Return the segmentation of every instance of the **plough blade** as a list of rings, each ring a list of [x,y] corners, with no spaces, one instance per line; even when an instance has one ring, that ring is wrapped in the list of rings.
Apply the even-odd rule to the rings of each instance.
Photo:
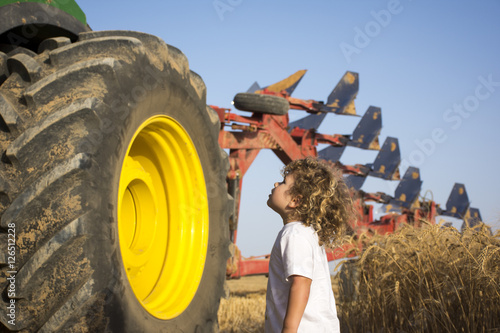
[[[344,115],[356,115],[354,100],[356,98],[359,88],[359,79],[358,73],[348,71],[337,84],[328,97],[327,104],[319,105],[320,111],[324,113],[310,115],[293,122],[289,124],[290,129],[297,127],[308,130],[311,129],[318,130],[327,113],[334,113]]]
[[[330,161],[335,163],[335,162],[339,161],[341,156],[345,149],[345,146],[336,147],[334,146],[329,146],[319,151],[318,152],[318,157],[322,158],[322,159]]]
[[[465,220],[469,223],[469,227],[472,227],[480,223],[483,219],[481,218],[481,214],[477,208],[469,208],[469,209],[465,215]]]
[[[462,219],[465,216],[470,204],[466,190],[464,184],[455,183],[446,204],[446,211],[442,212],[442,216],[443,215],[454,217]]]
[[[386,204],[382,206],[382,211],[384,211],[386,213],[394,213],[401,214],[402,212],[402,207],[397,204],[396,205],[394,201],[392,201],[388,204]]]
[[[356,115],[354,100],[356,97],[359,90],[359,77],[358,73],[347,71],[330,94],[327,100],[327,104],[322,107],[322,111],[327,112],[333,112],[337,114],[352,115]]]
[[[419,169],[415,167],[409,167],[406,172],[395,191],[394,197],[390,199],[389,203],[383,206],[383,209],[386,213],[395,212],[401,213],[401,208],[411,209],[418,205],[418,198],[421,188],[423,182],[421,182]]]
[[[478,208],[469,208],[464,218],[464,224],[469,227],[473,227],[481,223],[482,219]]]
[[[381,109],[377,107],[370,106],[361,119],[354,131],[351,139],[348,143],[349,146],[358,147],[358,148],[376,150],[380,150],[380,146],[378,138],[382,127],[381,114]]]
[[[387,180],[400,180],[399,170],[399,166],[401,159],[399,146],[397,138],[387,137],[374,162],[372,169],[369,174],[371,176],[381,178]]]
[[[410,209],[412,206],[418,199],[422,184],[423,183],[420,178],[420,173],[418,168],[414,167],[409,167],[406,172],[395,191],[394,200],[394,204],[399,205],[405,208]]]
[[[250,88],[245,92],[250,93],[254,93],[259,90],[261,90],[261,88],[257,82],[258,81],[254,82]]]
[[[284,90],[290,96],[298,85],[305,74],[308,70],[300,70],[285,79],[273,84],[263,88],[260,88],[251,92],[261,93],[261,90],[266,89],[272,92],[279,93]]]
[[[289,123],[289,133],[293,128],[298,127],[306,130],[313,129],[317,131],[322,122],[326,116],[326,113],[322,113],[320,114],[314,115],[310,115],[305,117]]]
[[[387,180],[400,180],[399,170],[400,158],[400,153],[397,139],[395,138],[388,137],[376,158],[373,164],[346,166],[340,163],[341,167],[348,176],[345,178],[350,182],[349,187],[359,190],[363,184],[366,177],[371,176],[381,178]],[[341,155],[345,148],[346,147],[328,147],[318,152],[319,157],[335,163],[339,161]]]
[[[344,177],[346,184],[351,190],[359,191],[364,183],[364,182],[366,179],[366,177],[354,175],[348,175]]]

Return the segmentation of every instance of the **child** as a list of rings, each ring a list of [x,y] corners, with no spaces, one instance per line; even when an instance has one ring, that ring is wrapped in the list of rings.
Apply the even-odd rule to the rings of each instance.
[[[332,290],[329,268],[324,247],[331,246],[353,215],[352,200],[340,172],[315,159],[307,158],[292,162],[283,169],[284,180],[280,183],[275,183],[268,200],[267,204],[282,217],[284,226],[278,235],[272,250],[269,265],[269,276],[266,299],[265,331],[269,333],[280,332],[302,332],[325,333],[340,332],[334,297]]]

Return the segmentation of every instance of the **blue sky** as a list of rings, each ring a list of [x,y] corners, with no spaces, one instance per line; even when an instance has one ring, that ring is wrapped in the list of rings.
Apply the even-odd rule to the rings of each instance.
[[[235,93],[246,91],[255,80],[263,86],[279,81],[300,69],[308,69],[307,73],[294,93],[294,97],[324,101],[346,70],[359,72],[360,88],[355,104],[359,115],[363,115],[370,105],[382,107],[381,143],[389,136],[398,138],[404,162],[400,170],[403,175],[409,164],[420,168],[423,185],[421,194],[444,206],[455,182],[464,183],[472,206],[480,209],[483,219],[496,229],[500,228],[500,209],[496,201],[500,187],[500,178],[496,169],[500,164],[499,134],[497,130],[500,120],[500,2],[492,0],[472,1],[385,0],[381,1],[283,1],[218,0],[188,1],[109,1],[80,0],[79,4],[93,30],[135,30],[153,34],[182,50],[188,57],[191,69],[200,74],[206,83],[208,104],[229,108]],[[237,245],[245,256],[269,253],[276,235],[282,225],[279,216],[266,207],[266,201],[274,181],[280,180],[281,162],[270,152],[262,151],[244,178]],[[355,117],[328,115],[318,131],[327,134],[351,134],[360,119]],[[340,161],[346,164],[372,163],[377,153],[348,147]],[[369,192],[381,191],[391,195],[398,184],[369,177],[362,188]],[[291,121],[307,115],[299,111],[290,111]],[[453,221],[459,227],[462,221]]]

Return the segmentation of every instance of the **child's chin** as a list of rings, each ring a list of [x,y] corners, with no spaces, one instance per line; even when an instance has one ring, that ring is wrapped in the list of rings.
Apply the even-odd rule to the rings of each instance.
[[[270,197],[267,201],[267,206],[272,209],[274,210],[273,206],[272,205]]]

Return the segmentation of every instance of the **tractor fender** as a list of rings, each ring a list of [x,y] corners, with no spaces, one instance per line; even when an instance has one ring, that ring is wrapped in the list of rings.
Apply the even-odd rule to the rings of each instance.
[[[77,40],[78,34],[82,32],[91,31],[90,27],[85,23],[85,19],[81,20],[63,10],[47,4],[30,2],[23,2],[19,3],[13,3],[0,7],[0,44],[4,44],[27,48],[36,52],[40,43],[46,39],[54,37],[69,37],[73,42]]]

